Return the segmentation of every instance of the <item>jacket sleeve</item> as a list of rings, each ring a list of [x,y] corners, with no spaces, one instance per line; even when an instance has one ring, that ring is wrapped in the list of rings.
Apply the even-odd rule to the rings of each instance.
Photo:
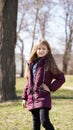
[[[63,73],[61,71],[61,73],[57,75],[53,75],[53,78],[56,79],[52,82],[51,83],[49,87],[49,88],[51,91],[55,91],[60,88],[65,81],[65,78]]]
[[[23,92],[22,93],[22,97],[21,95],[22,99],[23,99],[27,101],[27,97],[28,99],[27,95],[28,85],[28,82],[24,88]]]

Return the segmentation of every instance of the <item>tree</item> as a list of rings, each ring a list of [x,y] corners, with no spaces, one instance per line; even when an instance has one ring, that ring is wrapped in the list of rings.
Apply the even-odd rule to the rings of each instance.
[[[21,45],[17,44],[18,48],[19,47],[21,54],[20,52],[21,58],[21,72],[20,77],[24,77],[24,54],[23,53],[24,49],[24,45],[23,41],[19,35],[17,35],[18,39],[19,40]]]
[[[63,58],[63,71],[66,75],[67,74],[67,70],[69,61],[71,54],[72,47],[73,37],[73,1],[71,0],[61,0],[60,3],[64,11],[64,16],[66,17],[63,17],[63,18],[65,22],[65,36],[66,36],[65,41],[66,45],[65,43],[65,50]]]
[[[30,3],[26,3],[28,2],[25,0],[19,0],[18,7],[18,17],[17,24],[18,22],[17,27],[17,42],[16,47],[18,47],[20,51],[21,59],[21,72],[20,77],[24,77],[24,61],[25,63],[24,58],[24,44],[25,40],[24,42],[25,37],[22,37],[22,33],[23,35],[26,30],[27,32],[28,20],[26,19],[26,15],[29,10],[30,6]]]
[[[42,7],[40,10],[38,17],[39,24],[40,28],[39,27],[42,37],[45,38],[47,34],[48,37],[49,30],[48,32],[49,28],[49,23],[51,20],[53,7],[53,1],[51,0],[43,0],[42,3],[43,6]],[[44,10],[44,8],[45,8],[45,9]]]
[[[31,50],[29,51],[31,51],[34,44],[34,42],[39,36],[40,34],[44,39],[46,34],[47,36],[48,34],[48,29],[49,31],[48,26],[48,20],[49,22],[52,15],[51,11],[52,13],[53,4],[51,0],[39,0],[41,1],[37,0],[33,1],[28,1],[28,5],[26,0],[21,1],[23,0],[20,0],[19,7],[18,12],[19,10],[18,14],[20,14],[19,16],[21,17],[17,19],[21,19],[19,20],[18,21],[18,30],[17,32],[19,36],[20,34],[20,38],[21,37],[20,33],[25,31],[27,33],[28,31],[29,38],[31,35],[32,41],[31,46]],[[31,7],[32,5],[32,9]],[[22,37],[21,39],[23,39]]]
[[[33,33],[32,40],[33,38],[32,43],[31,51],[32,49],[34,44],[34,40],[38,38],[36,37],[38,33],[38,31],[42,38],[43,38],[47,37],[45,36],[48,35],[49,32],[47,31],[49,26],[48,25],[49,22],[52,15],[51,11],[53,7],[53,3],[52,0],[42,0],[38,1],[40,0],[35,0],[34,7],[36,13],[35,14],[34,24],[33,28],[34,26]]]
[[[11,0],[13,1],[7,0],[0,0],[0,101],[4,101],[12,99],[14,99],[18,96],[16,96],[15,83],[15,52],[16,36],[16,26],[17,16],[17,12],[18,0]]]
[[[32,36],[32,40],[31,51],[29,52],[31,52],[34,45],[34,42],[36,30],[36,26],[38,18],[38,15],[40,7],[41,0],[39,1],[40,0],[35,0],[34,5],[35,11],[36,9],[35,14],[34,23]]]

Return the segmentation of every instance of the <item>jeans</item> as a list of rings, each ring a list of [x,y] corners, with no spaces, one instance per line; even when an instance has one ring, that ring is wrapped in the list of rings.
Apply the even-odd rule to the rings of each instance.
[[[55,130],[53,126],[50,121],[49,116],[49,110],[46,108],[40,108],[42,109],[36,108],[38,109],[35,109],[31,111],[33,119],[33,130],[40,130],[40,125],[42,125],[45,129],[46,130]]]

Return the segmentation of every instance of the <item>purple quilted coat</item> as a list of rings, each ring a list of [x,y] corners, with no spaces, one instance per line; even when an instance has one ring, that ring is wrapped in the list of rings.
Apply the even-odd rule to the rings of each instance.
[[[48,92],[42,88],[41,87],[42,81],[43,83],[43,77],[44,79],[44,83],[49,87],[50,91],[55,91],[60,88],[63,83],[65,82],[65,78],[63,73],[61,72],[60,74],[56,75],[52,73],[52,72],[48,70],[47,72],[46,70],[44,75],[44,67],[46,59],[47,58],[43,58],[39,61],[41,62],[38,62],[35,75],[34,76],[33,83],[32,85],[31,73],[30,74],[30,75],[27,82],[26,86],[25,86],[22,94],[22,98],[26,100],[28,103],[28,110],[31,110],[37,108],[45,107],[49,109],[50,111],[51,107],[51,96],[50,92]],[[33,63],[31,63],[29,64],[30,72],[31,72],[31,69],[33,65]]]

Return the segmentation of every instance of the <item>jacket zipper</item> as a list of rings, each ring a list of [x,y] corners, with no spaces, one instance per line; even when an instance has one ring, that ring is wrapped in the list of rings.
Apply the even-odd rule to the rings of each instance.
[[[32,86],[32,98],[33,104],[33,108],[35,108],[34,101],[34,77],[33,79],[33,85],[31,82]],[[44,71],[43,78],[43,82],[44,84],[45,76],[45,67],[44,65]],[[37,63],[36,72],[37,72],[38,65]],[[36,73],[35,76],[36,78]]]
[[[32,97],[33,105],[33,109],[35,107],[34,104],[34,87],[33,89],[34,85],[33,83],[32,88]]]

